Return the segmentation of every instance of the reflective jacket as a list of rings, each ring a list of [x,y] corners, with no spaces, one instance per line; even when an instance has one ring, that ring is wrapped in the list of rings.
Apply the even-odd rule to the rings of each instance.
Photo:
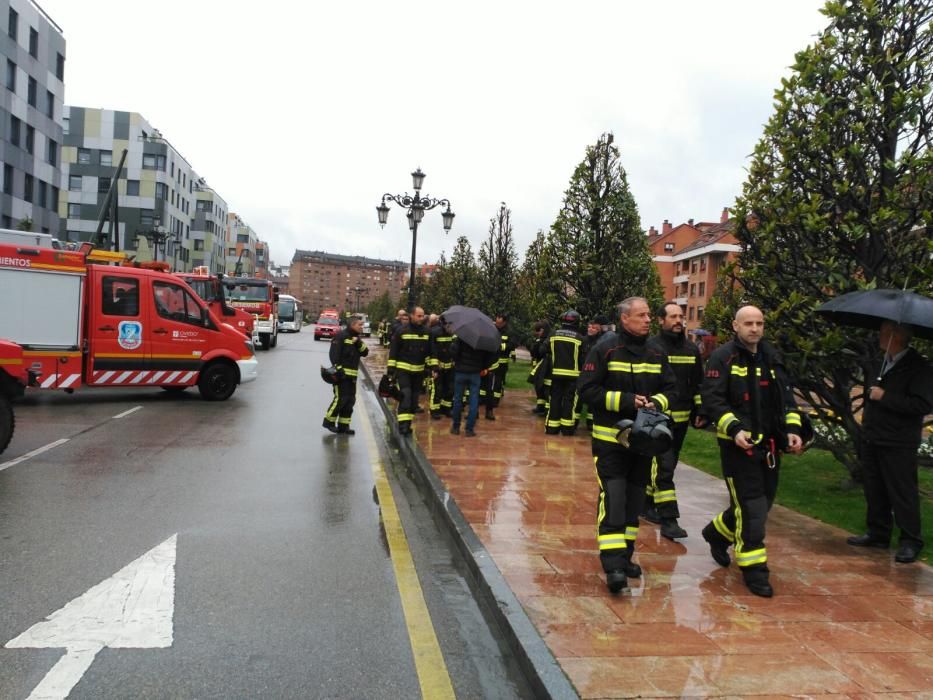
[[[393,336],[391,342],[387,367],[388,372],[401,371],[415,373],[424,372],[430,353],[430,335],[428,329],[423,325],[416,326],[409,322],[400,326]]]
[[[360,358],[368,354],[368,348],[362,339],[357,335],[353,334],[349,328],[344,328],[332,339],[329,354],[329,359],[334,366],[342,370],[345,377],[356,379],[359,370]]]
[[[584,360],[582,349],[583,336],[571,328],[559,328],[548,337],[547,356],[549,360],[551,377],[574,378],[578,377]]]
[[[608,335],[590,351],[577,384],[581,399],[586,402],[593,414],[592,439],[617,444],[615,423],[624,418],[635,419],[637,411],[635,401],[636,394],[649,397],[660,411],[667,411],[675,396],[676,378],[663,352],[647,343],[647,338],[632,336],[623,330],[616,334]]]
[[[779,353],[764,341],[759,342],[757,352],[753,354],[737,338],[716,349],[709,357],[701,390],[704,412],[715,426],[719,440],[731,443],[739,431],[747,431],[751,436],[750,441],[757,444],[774,438],[778,450],[787,448],[787,433],[800,434],[801,419],[787,374]]]
[[[450,354],[450,346],[455,336],[448,333],[444,328],[442,324],[430,328],[431,344],[431,350],[428,365],[433,369],[441,370],[452,369],[454,365],[453,359]]]
[[[689,422],[693,412],[701,409],[702,401],[700,391],[704,375],[702,360],[698,349],[695,344],[687,341],[685,335],[664,331],[648,340],[649,345],[661,351],[667,358],[676,377],[676,398],[672,401],[668,411],[675,423]]]
[[[498,366],[508,365],[511,359],[513,359],[514,352],[517,346],[517,342],[510,336],[510,330],[507,323],[499,329],[501,338],[500,342],[500,346],[498,354]]]

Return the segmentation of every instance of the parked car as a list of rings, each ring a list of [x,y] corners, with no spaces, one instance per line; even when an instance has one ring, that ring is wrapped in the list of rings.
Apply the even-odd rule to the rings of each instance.
[[[320,317],[315,324],[314,333],[314,339],[319,340],[322,338],[332,338],[336,336],[340,328],[338,320],[333,318],[325,317]]]
[[[364,337],[371,337],[371,324],[368,315],[364,313],[357,314],[362,318],[363,322],[363,326],[361,334]]]

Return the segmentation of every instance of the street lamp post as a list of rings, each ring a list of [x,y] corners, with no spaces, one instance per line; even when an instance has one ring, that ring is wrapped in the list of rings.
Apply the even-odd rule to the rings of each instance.
[[[444,199],[438,199],[426,196],[422,197],[420,193],[425,176],[419,167],[415,172],[411,173],[415,192],[414,196],[410,196],[407,192],[403,195],[396,195],[388,194],[383,195],[381,205],[377,206],[378,221],[381,227],[385,227],[390,209],[386,202],[390,201],[407,210],[407,217],[412,235],[412,244],[410,274],[408,294],[408,307],[409,311],[413,310],[415,303],[415,295],[414,291],[415,277],[417,229],[424,216],[424,212],[440,205],[446,205],[446,210],[442,212],[443,226],[446,233],[450,231],[455,215],[451,210],[450,200]]]
[[[170,235],[167,231],[162,230],[160,226],[161,222],[160,217],[153,217],[153,229],[136,232],[137,237],[142,236],[146,238],[149,245],[153,252],[153,260],[157,262],[159,248],[161,248],[164,257],[166,242]]]
[[[358,285],[353,288],[349,290],[355,293],[356,303],[354,310],[355,314],[360,312],[360,297],[361,293],[370,291],[366,288],[363,288]]]

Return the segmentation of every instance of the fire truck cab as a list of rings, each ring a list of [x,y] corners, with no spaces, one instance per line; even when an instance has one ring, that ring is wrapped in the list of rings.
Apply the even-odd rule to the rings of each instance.
[[[227,304],[255,316],[254,337],[261,345],[264,350],[276,347],[278,339],[278,303],[279,297],[278,288],[274,286],[270,280],[252,277],[226,277],[223,281],[224,291]]]
[[[238,384],[256,379],[258,366],[251,344],[241,333],[218,318],[187,284],[172,274],[140,265],[128,265],[124,254],[93,250],[88,243],[78,252],[0,244],[0,297],[7,301],[0,306],[0,337],[22,347],[22,360],[28,373],[29,388],[74,390],[83,385],[99,387],[159,387],[177,392],[196,385],[203,398],[214,401],[230,398]]]
[[[174,273],[180,278],[186,282],[210,308],[215,315],[244,334],[251,342],[256,340],[254,336],[255,316],[239,308],[234,308],[226,303],[223,287],[223,275],[212,276],[206,266],[200,266],[193,269],[191,273]]]

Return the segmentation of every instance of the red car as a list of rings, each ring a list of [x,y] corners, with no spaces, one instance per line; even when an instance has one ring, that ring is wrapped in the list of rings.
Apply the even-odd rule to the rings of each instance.
[[[316,321],[314,331],[314,339],[319,341],[322,337],[331,338],[336,336],[340,329],[339,323],[336,319],[323,317]]]

